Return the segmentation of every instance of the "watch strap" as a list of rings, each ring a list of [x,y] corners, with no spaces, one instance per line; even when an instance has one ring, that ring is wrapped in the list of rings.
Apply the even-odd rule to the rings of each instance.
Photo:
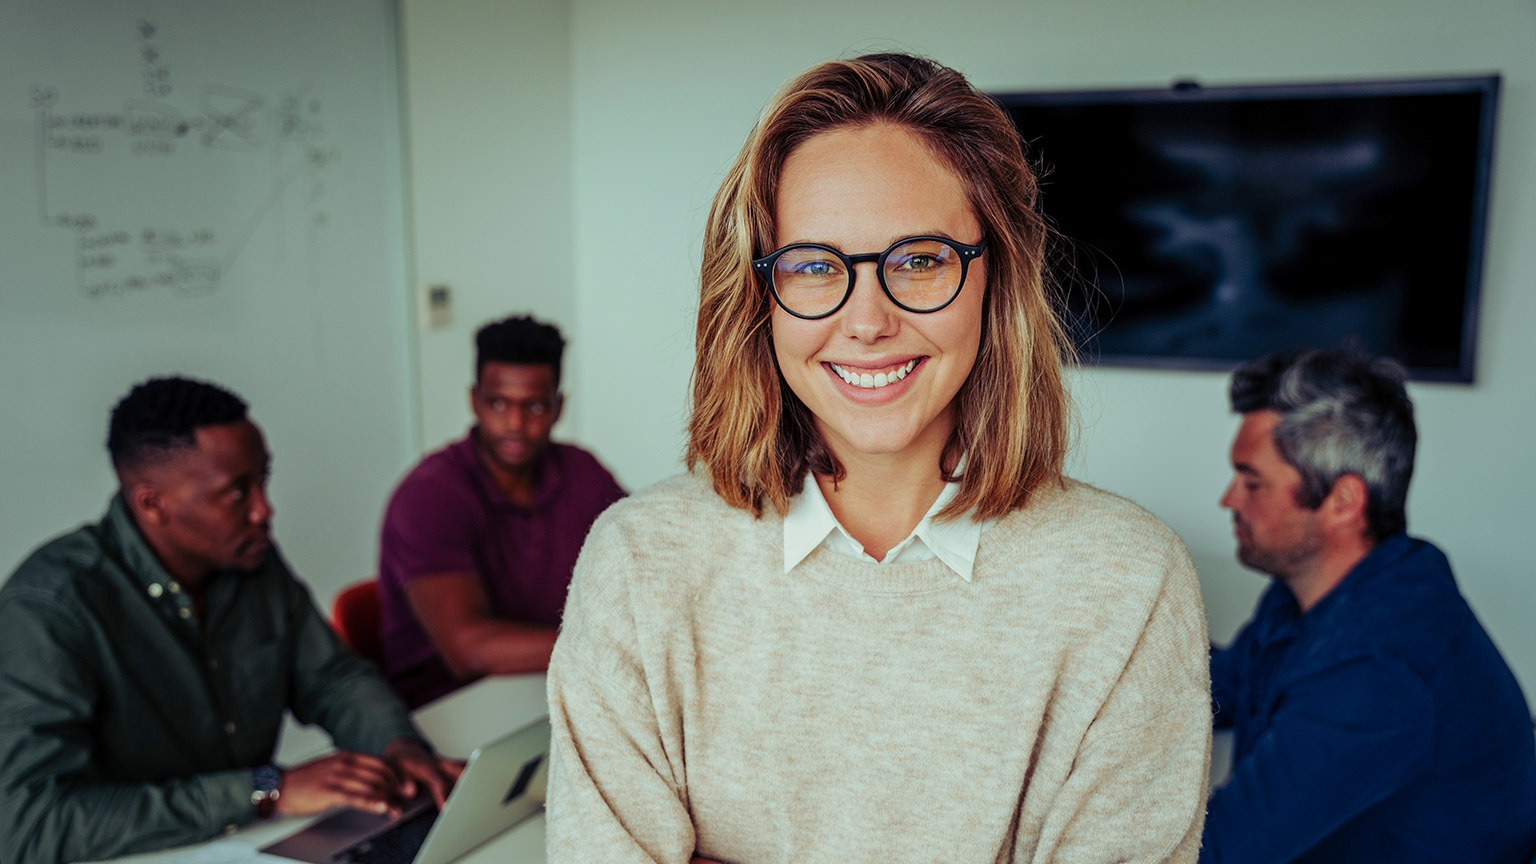
[[[272,764],[266,764],[252,770],[252,783],[251,802],[256,808],[258,818],[266,819],[272,816],[280,796],[283,777],[282,771]]]

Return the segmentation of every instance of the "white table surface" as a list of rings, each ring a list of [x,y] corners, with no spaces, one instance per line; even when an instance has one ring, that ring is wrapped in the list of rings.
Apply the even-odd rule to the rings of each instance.
[[[418,709],[412,716],[422,732],[442,755],[464,760],[474,749],[547,714],[544,674],[487,678]],[[288,817],[251,825],[221,840],[113,859],[113,864],[250,864],[257,859],[265,864],[294,864],[287,859],[254,855],[255,850],[303,828],[315,817]],[[460,858],[456,864],[545,864],[545,823],[541,812]],[[330,741],[321,730],[295,724],[290,720],[278,742],[277,764],[295,765],[330,749]],[[1229,730],[1218,732],[1214,740],[1211,785],[1220,785],[1230,770],[1232,739]]]
[[[1215,730],[1213,734],[1212,756],[1210,770],[1209,787],[1213,790],[1222,785],[1230,778],[1235,747],[1235,738],[1232,728]]]
[[[418,709],[412,716],[424,735],[442,755],[465,760],[475,748],[547,715],[544,674],[488,677]],[[257,860],[269,864],[295,864],[288,859],[256,855],[256,850],[300,830],[317,817],[286,817],[253,824],[218,840],[114,859],[112,864],[248,864]],[[540,812],[459,859],[459,864],[542,864],[545,860],[544,816]],[[290,716],[280,737],[275,762],[290,767],[331,750],[331,742],[322,730],[297,725]]]

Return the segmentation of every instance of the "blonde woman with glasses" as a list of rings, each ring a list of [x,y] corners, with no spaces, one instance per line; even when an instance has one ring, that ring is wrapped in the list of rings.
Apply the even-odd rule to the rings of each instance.
[[[549,675],[554,758],[547,811],[550,862],[998,862],[1193,862],[1204,812],[1210,729],[1206,633],[1194,570],[1176,535],[1136,505],[1062,476],[1070,410],[1062,379],[1063,338],[1041,276],[1048,230],[1036,209],[1036,182],[1006,115],[958,73],[924,59],[890,53],[822,64],[798,77],[770,103],[716,196],[706,231],[686,473],[616,505],[598,521],[581,555]]]

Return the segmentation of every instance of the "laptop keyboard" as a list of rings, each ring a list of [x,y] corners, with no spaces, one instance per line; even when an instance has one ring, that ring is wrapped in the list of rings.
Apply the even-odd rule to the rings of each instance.
[[[339,864],[411,864],[423,844],[438,814],[436,809],[428,807],[381,832],[339,852],[332,858]]]

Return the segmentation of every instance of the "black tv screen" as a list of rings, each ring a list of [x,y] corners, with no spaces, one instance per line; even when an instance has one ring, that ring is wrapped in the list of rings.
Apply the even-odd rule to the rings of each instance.
[[[1031,161],[1042,172],[1041,208],[1063,237],[1057,263],[1070,330],[1086,358],[1107,364],[1222,370],[1263,353],[1302,346],[1354,348],[1394,356],[1418,379],[1471,382],[1473,374],[1482,253],[1499,77],[1336,84],[1206,88],[1184,82],[1169,89],[995,94],[1018,128]]]

